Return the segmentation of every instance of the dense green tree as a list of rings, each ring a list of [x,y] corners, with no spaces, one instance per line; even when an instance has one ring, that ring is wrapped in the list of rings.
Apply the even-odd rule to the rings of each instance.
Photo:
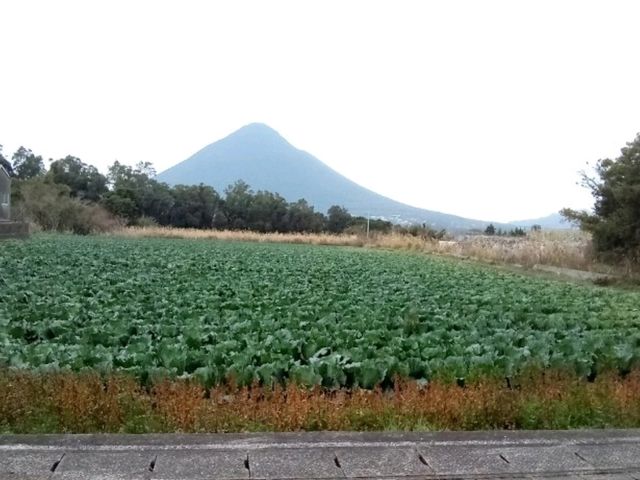
[[[172,193],[174,201],[170,216],[170,222],[172,226],[187,228],[212,228],[216,213],[220,207],[220,198],[217,192],[212,187],[201,184],[197,186],[178,185],[172,189]]]
[[[216,229],[228,229],[228,220],[225,211],[225,203],[224,199],[220,198],[219,203],[219,208],[214,212],[212,227]]]
[[[22,146],[12,155],[12,164],[14,175],[19,179],[23,180],[41,176],[45,171],[44,163],[42,157],[34,154],[31,150]]]
[[[486,228],[484,233],[487,235],[492,235],[496,234],[496,230],[493,224],[489,224]]]
[[[601,257],[613,259],[623,259],[630,263],[640,263],[640,132],[634,140],[621,149],[621,155],[615,159],[601,159],[597,161],[595,168],[596,177],[592,177],[582,172],[582,185],[590,189],[595,201],[593,212],[564,209],[560,212],[564,217],[576,223],[584,230],[592,234],[594,249]]]
[[[103,203],[104,207],[110,212],[116,216],[126,220],[128,223],[133,224],[137,218],[141,216],[142,212],[138,204],[138,196],[134,188],[126,187],[121,187],[116,190],[110,191],[104,196]]]
[[[94,166],[86,164],[76,157],[68,155],[64,158],[52,162],[46,176],[47,180],[57,184],[67,185],[70,189],[70,195],[77,198],[94,201],[98,202],[107,191],[107,178],[98,171]]]
[[[328,209],[327,228],[330,232],[335,233],[340,233],[344,232],[346,228],[350,226],[353,220],[351,215],[346,208],[337,205],[333,205]]]
[[[324,230],[326,221],[326,217],[321,213],[315,212],[313,206],[310,206],[305,199],[301,199],[296,202],[289,204],[287,215],[285,217],[285,222],[288,231],[297,232],[312,232],[316,233]]]
[[[254,197],[253,192],[250,187],[246,182],[239,180],[225,189],[225,201],[224,208],[228,226],[233,229],[245,229],[249,227],[249,211]]]
[[[110,168],[107,176],[108,184],[112,189],[104,196],[104,205],[112,213],[125,219],[131,224],[135,224],[138,218],[144,216],[149,217],[162,224],[168,224],[170,212],[173,205],[173,199],[169,187],[156,181],[149,175],[155,175],[155,171],[149,162],[140,162],[134,167],[124,165],[116,161]]]
[[[134,167],[124,165],[117,161],[109,167],[107,178],[109,183],[114,190],[120,187],[130,187],[142,190],[146,187],[153,181],[152,176],[155,175],[155,171],[151,165],[147,162],[140,162]]]
[[[263,232],[286,231],[285,217],[287,213],[287,202],[283,197],[276,193],[265,191],[258,191],[253,197],[249,206],[248,217],[248,228],[256,231]]]
[[[137,202],[140,211],[143,216],[151,218],[161,225],[167,225],[171,224],[171,213],[175,203],[175,199],[173,193],[173,189],[166,184],[158,182],[153,179],[150,179],[137,197]]]

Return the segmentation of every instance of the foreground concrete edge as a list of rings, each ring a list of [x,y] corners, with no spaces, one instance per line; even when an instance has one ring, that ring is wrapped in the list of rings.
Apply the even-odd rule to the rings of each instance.
[[[370,479],[511,478],[564,478],[640,480],[640,430],[586,430],[582,431],[393,433],[361,433],[343,432],[189,435],[170,434],[134,435],[0,435],[0,479],[150,479],[178,480],[195,479],[330,479],[347,478]]]

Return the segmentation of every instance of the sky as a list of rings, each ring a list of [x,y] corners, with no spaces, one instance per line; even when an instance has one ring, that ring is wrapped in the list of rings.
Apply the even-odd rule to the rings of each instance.
[[[147,160],[160,172],[250,122],[265,122],[289,141],[365,187],[410,205],[485,220],[505,221],[545,216],[563,207],[590,208],[594,201],[588,191],[578,185],[579,173],[600,158],[614,158],[640,130],[640,41],[637,28],[640,1],[505,0],[395,1],[277,1],[133,1],[3,0],[0,4],[0,143],[9,157],[21,144],[48,159],[74,155],[104,171],[116,160],[130,165]]]

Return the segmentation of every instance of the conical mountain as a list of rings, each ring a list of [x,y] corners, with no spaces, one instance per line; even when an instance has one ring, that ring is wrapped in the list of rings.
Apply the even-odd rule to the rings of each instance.
[[[379,217],[394,221],[429,224],[433,227],[455,230],[486,227],[488,223],[409,206],[378,194],[355,183],[332,169],[310,154],[291,145],[276,131],[264,124],[252,123],[224,138],[205,147],[187,159],[159,174],[156,179],[171,185],[203,183],[212,186],[219,192],[223,192],[226,187],[240,179],[249,184],[254,191],[265,190],[278,193],[291,202],[304,197],[317,211],[326,212],[331,205],[343,205],[354,215]]]

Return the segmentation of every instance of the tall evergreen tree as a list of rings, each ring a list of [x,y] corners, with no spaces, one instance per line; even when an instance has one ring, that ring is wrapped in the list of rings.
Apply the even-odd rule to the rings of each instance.
[[[640,261],[640,132],[634,140],[621,149],[621,155],[615,159],[599,159],[595,167],[596,177],[591,177],[582,172],[582,185],[590,189],[595,201],[593,212],[562,209],[561,214],[578,225],[584,230],[592,233],[594,247],[597,253],[604,257],[623,259],[636,264]]]

